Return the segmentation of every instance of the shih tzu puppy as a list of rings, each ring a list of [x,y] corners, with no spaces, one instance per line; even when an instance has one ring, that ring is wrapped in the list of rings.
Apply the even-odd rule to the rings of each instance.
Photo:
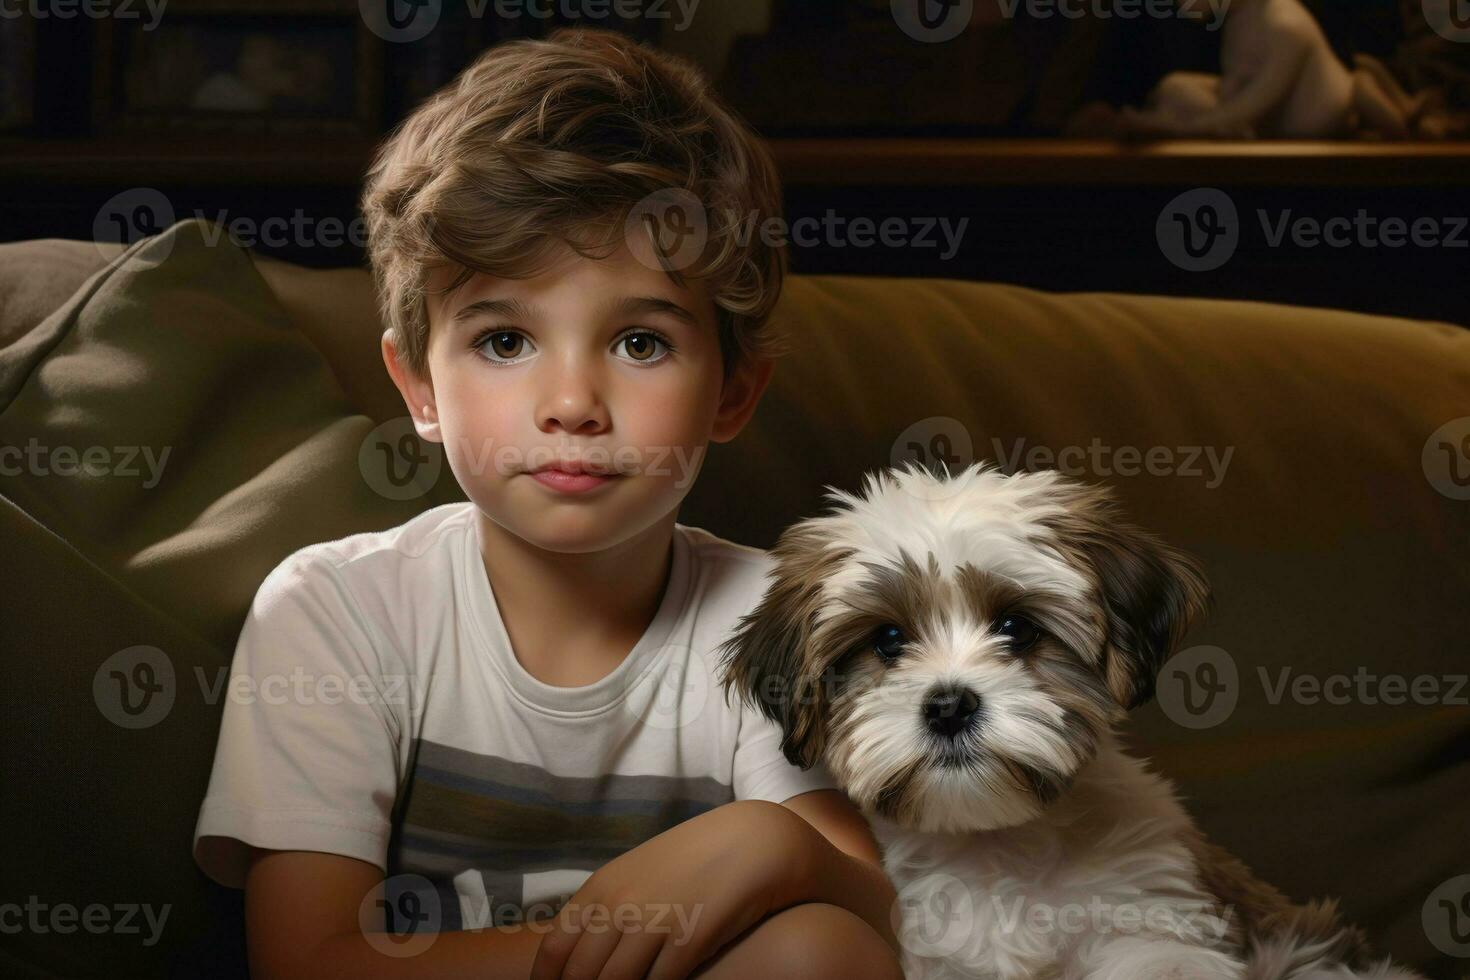
[[[1387,962],[1372,964],[1361,932],[1338,923],[1334,902],[1296,906],[1203,836],[1186,813],[1169,782],[1123,750],[1115,731],[1130,710],[1150,700],[1161,665],[1211,600],[1197,562],[1121,519],[1108,492],[1047,471],[1006,475],[982,462],[943,478],[913,464],[868,476],[861,496],[828,487],[832,510],[789,527],[775,547],[769,590],[720,648],[726,698],[733,690],[781,725],[785,756],[805,768],[821,760],[875,827],[899,901],[896,919],[907,977],[1087,980],[1301,980],[1357,977],[1402,980],[1418,976]]]

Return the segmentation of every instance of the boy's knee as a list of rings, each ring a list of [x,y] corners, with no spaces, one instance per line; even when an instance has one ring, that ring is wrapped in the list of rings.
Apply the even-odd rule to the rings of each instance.
[[[776,971],[763,979],[840,977],[844,980],[903,980],[902,971],[895,955],[876,931],[853,912],[841,907],[825,903],[805,903],[783,910],[768,918],[762,928],[767,945],[765,951]]]

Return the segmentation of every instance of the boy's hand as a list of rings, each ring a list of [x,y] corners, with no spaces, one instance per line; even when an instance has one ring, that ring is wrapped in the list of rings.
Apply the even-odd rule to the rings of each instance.
[[[722,947],[768,915],[792,903],[782,887],[804,875],[815,833],[800,816],[778,804],[759,801],[738,801],[701,814],[663,832],[598,869],[565,904],[539,945],[530,980],[560,980],[565,974],[611,980],[682,980]]]

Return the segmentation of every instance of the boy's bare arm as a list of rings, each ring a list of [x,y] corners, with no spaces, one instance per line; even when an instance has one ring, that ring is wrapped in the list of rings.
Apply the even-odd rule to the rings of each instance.
[[[526,980],[545,929],[520,926],[436,934],[423,950],[406,956],[392,956],[362,934],[357,916],[363,900],[384,880],[382,871],[368,862],[328,853],[253,849],[245,887],[246,938],[251,976],[265,980],[329,980],[333,978],[475,978],[479,980]]]
[[[861,817],[846,818],[844,811],[852,806],[842,798],[840,807],[829,802],[840,794],[824,791],[809,793],[788,802],[785,807],[800,817],[811,838],[808,851],[813,859],[807,864],[794,866],[782,903],[821,902],[839,906],[853,912],[877,932],[896,955],[901,951],[892,921],[897,899],[895,888],[883,868],[877,846]],[[839,844],[848,846],[850,853],[839,848]]]
[[[371,863],[321,852],[253,850],[245,887],[247,943],[252,976],[274,980],[328,980],[339,977],[474,977],[483,980],[524,980],[530,975],[547,926],[519,926],[437,934],[421,952],[397,957],[383,950],[385,936],[373,942],[363,935],[358,916],[363,902],[383,881],[382,871]],[[782,864],[786,871],[772,889],[772,911],[805,903],[823,903],[844,908],[858,916],[897,953],[891,917],[896,892],[880,865],[843,852],[807,820],[785,808],[766,805],[765,814],[787,813],[781,824],[800,837],[799,858]],[[635,848],[624,859],[637,863],[640,849]]]

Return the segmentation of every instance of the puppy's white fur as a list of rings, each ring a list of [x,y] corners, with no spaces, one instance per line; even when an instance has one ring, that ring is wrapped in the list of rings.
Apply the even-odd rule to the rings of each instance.
[[[1065,964],[1059,975],[1130,980],[1182,970],[1187,977],[1240,978],[1244,963],[1228,941],[1233,909],[1223,907],[1199,882],[1192,855],[1182,840],[1191,823],[1164,781],[1118,749],[1111,737],[1104,739],[1093,762],[1082,769],[1069,792],[1043,814],[1013,827],[965,834],[936,834],[906,830],[878,815],[872,819],[904,912],[907,977],[1043,977]],[[964,910],[949,919],[949,908]]]
[[[829,488],[833,509],[788,528],[772,553],[777,565],[767,594],[725,645],[725,683],[782,725],[787,758],[804,766],[821,759],[871,820],[899,895],[905,973],[912,980],[963,978],[1094,980],[1339,980],[1352,977],[1408,980],[1416,975],[1384,962],[1372,965],[1360,934],[1337,923],[1332,904],[1295,906],[1205,839],[1182,808],[1170,783],[1121,749],[1115,729],[1130,709],[1148,700],[1160,665],[1210,600],[1203,576],[1195,561],[1122,520],[1108,493],[1047,471],[1009,476],[978,464],[941,478],[914,464],[868,476],[862,495]]]

